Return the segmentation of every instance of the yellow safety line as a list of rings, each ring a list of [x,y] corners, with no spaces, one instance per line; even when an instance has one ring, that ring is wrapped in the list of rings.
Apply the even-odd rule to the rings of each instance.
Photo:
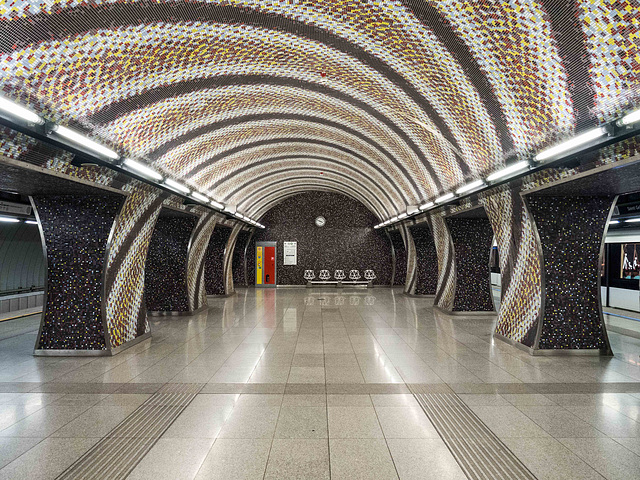
[[[0,318],[0,322],[2,322],[6,321],[20,318],[33,315],[40,314],[42,313],[42,310],[31,313],[20,315],[12,317],[1,319]]]

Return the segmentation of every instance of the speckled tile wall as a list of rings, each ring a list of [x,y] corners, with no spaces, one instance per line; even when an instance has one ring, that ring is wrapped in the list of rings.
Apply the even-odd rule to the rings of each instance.
[[[74,350],[106,350],[102,313],[102,299],[108,239],[116,217],[125,200],[122,196],[91,196],[63,195],[59,196],[34,196],[33,201],[38,213],[44,234],[47,257],[47,269],[45,310],[37,349]]]
[[[297,195],[274,207],[260,220],[267,228],[263,230],[258,230],[252,239],[247,255],[248,266],[247,273],[252,286],[255,282],[255,241],[278,241],[277,262],[277,284],[282,285],[302,285],[306,283],[303,277],[305,268],[315,270],[317,276],[320,269],[328,269],[333,274],[335,269],[343,269],[348,274],[350,269],[359,269],[362,276],[365,269],[373,269],[378,277],[373,283],[379,285],[389,285],[391,277],[391,249],[390,244],[384,232],[372,229],[378,219],[360,203],[340,194],[320,192],[310,192]],[[283,266],[283,241],[297,241],[298,264],[294,266]],[[327,224],[323,227],[317,227],[314,222],[319,215],[325,217]]]
[[[455,259],[455,293],[453,305],[453,311],[495,311],[490,282],[489,256],[493,240],[493,232],[488,219],[464,218],[449,217],[445,220],[453,242]]]
[[[189,306],[187,290],[187,259],[189,242],[192,232],[198,221],[198,216],[165,216],[161,213],[152,236],[145,268],[145,294],[147,309],[151,312],[185,312],[189,310]]]
[[[544,275],[543,292],[543,322],[538,348],[543,349],[608,349],[608,341],[604,330],[599,297],[599,261],[603,237],[613,198],[607,197],[571,197],[527,196],[527,203],[534,219],[542,246]]]
[[[228,227],[219,224],[214,228],[205,256],[205,286],[207,295],[225,295],[224,276],[224,257],[225,249],[231,233],[232,229]]]
[[[419,295],[435,295],[437,287],[438,277],[438,262],[436,249],[432,233],[426,224],[421,224],[410,227],[410,232],[414,240],[416,251],[416,282],[414,294]]]

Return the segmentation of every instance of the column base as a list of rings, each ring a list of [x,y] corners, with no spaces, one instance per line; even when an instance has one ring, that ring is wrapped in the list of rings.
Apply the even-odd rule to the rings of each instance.
[[[118,354],[125,350],[151,338],[153,333],[148,332],[122,345],[111,349],[99,350],[69,350],[47,349],[35,349],[33,353],[34,356],[48,356],[91,357],[113,356]]]
[[[497,315],[497,311],[450,311],[434,305],[433,309],[441,313],[452,316],[464,316],[485,317],[492,317]]]
[[[198,309],[191,311],[149,311],[146,313],[150,316],[185,316],[194,315],[199,313],[207,309],[208,309],[208,305],[204,305]]]
[[[533,356],[614,356],[613,352],[609,352],[598,349],[536,349],[527,346],[494,332],[493,337],[519,349],[528,353]]]

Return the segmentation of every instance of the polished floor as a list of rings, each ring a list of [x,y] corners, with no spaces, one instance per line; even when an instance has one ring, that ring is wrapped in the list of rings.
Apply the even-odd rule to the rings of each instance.
[[[501,454],[514,456],[537,479],[640,479],[640,340],[610,333],[616,357],[535,357],[491,338],[494,317],[450,317],[434,312],[431,299],[405,297],[397,290],[378,288],[369,290],[247,289],[230,298],[209,298],[209,311],[192,317],[155,317],[152,322],[153,338],[111,358],[47,358],[31,356],[38,326],[38,316],[0,323],[0,451],[0,479],[91,478],[208,479],[296,478],[305,479],[448,479],[481,478]],[[482,453],[489,435],[494,436],[495,456]],[[518,478],[507,471],[502,478]]]

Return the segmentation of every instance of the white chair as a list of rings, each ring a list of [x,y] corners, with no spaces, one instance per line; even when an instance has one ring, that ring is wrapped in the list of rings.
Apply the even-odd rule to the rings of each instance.
[[[321,280],[325,281],[330,280],[331,276],[329,271],[327,270],[320,270],[319,276],[320,280]]]
[[[373,270],[365,270],[364,274],[364,278],[369,281],[373,280],[377,278]]]
[[[350,281],[351,280],[356,281],[360,279],[361,277],[359,270],[351,270],[349,274]]]
[[[334,274],[334,278],[339,281],[341,281],[345,279],[346,277],[344,270],[335,270]]]
[[[312,270],[305,270],[304,275],[304,279],[308,281],[315,279],[315,272]]]

